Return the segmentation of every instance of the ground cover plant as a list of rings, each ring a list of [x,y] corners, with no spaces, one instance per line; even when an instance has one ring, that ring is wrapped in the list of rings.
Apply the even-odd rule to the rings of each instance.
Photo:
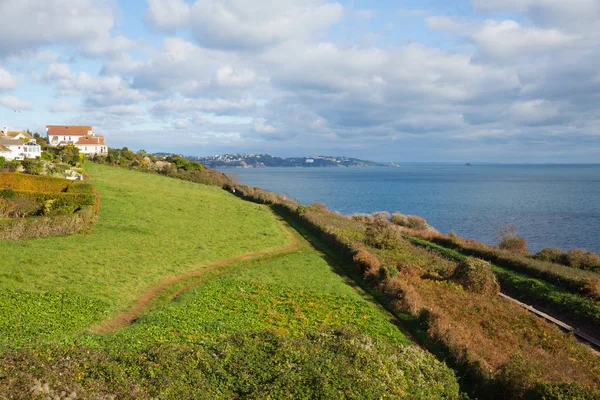
[[[37,239],[18,242],[0,240],[0,286],[5,298],[17,299],[38,296],[38,301],[27,302],[28,306],[16,324],[3,325],[0,334],[0,344],[6,344],[9,337],[12,344],[26,343],[37,339],[29,334],[39,329],[47,340],[60,339],[89,326],[91,318],[96,322],[128,308],[155,285],[165,279],[205,268],[215,262],[244,254],[283,247],[289,244],[289,239],[267,208],[242,201],[216,188],[149,174],[142,174],[121,169],[89,164],[90,181],[98,190],[102,199],[100,217],[90,234]],[[62,329],[58,324],[52,328],[45,325],[44,314],[61,308],[66,314],[77,313],[80,307],[77,302],[57,300],[49,294],[63,293],[66,289],[91,304],[101,304],[93,307],[93,316]]]
[[[425,345],[441,357],[447,357],[473,395],[484,398],[570,398],[593,399],[600,396],[600,359],[586,347],[578,343],[575,339],[516,305],[492,295],[498,285],[491,282],[490,289],[478,294],[466,289],[458,267],[466,257],[462,253],[460,259],[446,257],[424,248],[420,250],[401,236],[416,232],[429,239],[442,236],[434,232],[417,231],[392,224],[380,215],[347,217],[327,211],[324,207],[305,207],[281,197],[271,201],[276,210],[308,231],[314,240],[333,250],[343,258],[352,262],[361,272],[365,281],[387,298],[387,304],[394,309],[409,315],[405,320]],[[247,199],[259,202],[270,199],[267,195],[257,196],[258,189],[235,185],[236,192]],[[552,265],[553,273],[566,267]],[[489,281],[489,263],[488,268],[484,282]],[[351,231],[355,223],[364,225]],[[448,237],[447,241],[456,241],[456,237]],[[585,271],[576,271],[572,276]]]
[[[412,344],[394,323],[394,317],[383,310],[370,296],[353,286],[343,271],[283,226],[266,207],[243,202],[227,193],[204,186],[163,178],[93,165],[89,172],[103,197],[101,221],[92,235],[54,239],[62,251],[69,250],[71,244],[93,243],[93,249],[102,251],[99,240],[108,240],[108,232],[113,232],[112,255],[104,276],[82,270],[95,264],[79,260],[84,265],[63,263],[54,270],[38,269],[33,263],[35,252],[20,260],[22,268],[11,268],[3,262],[1,270],[5,287],[0,290],[0,332],[5,340],[0,351],[0,393],[10,393],[12,398],[278,398],[284,397],[337,399],[390,398],[459,398],[459,387],[453,371],[427,352]],[[139,246],[143,239],[152,247],[169,247],[160,241],[168,237],[185,245],[184,238],[191,242],[190,259],[210,253],[220,267],[166,287],[130,327],[103,334],[91,333],[88,328],[117,311],[133,305],[123,294],[131,288],[144,287],[139,280],[157,281],[172,273],[186,274],[187,268],[171,268],[176,256]],[[221,252],[246,254],[248,249],[261,257],[219,264]],[[142,214],[153,229],[170,229],[162,234],[142,235]],[[238,237],[241,223],[253,224],[246,238]],[[163,265],[153,270],[145,256],[153,256]],[[210,226],[211,221],[227,232],[217,241],[214,236],[223,233]],[[4,246],[14,258],[21,246]],[[226,212],[237,218],[229,231]],[[190,221],[188,209],[205,216]],[[46,239],[30,241],[33,245],[49,245]],[[128,263],[128,253],[136,257],[137,265]],[[223,249],[233,239],[238,248]],[[172,228],[187,229],[178,237]],[[202,272],[203,262],[192,265]],[[175,207],[184,207],[176,212],[166,212]],[[133,199],[132,191],[143,200]],[[129,247],[126,241],[134,241],[135,246]],[[206,237],[213,239],[208,247]],[[125,267],[134,269],[129,275]]]

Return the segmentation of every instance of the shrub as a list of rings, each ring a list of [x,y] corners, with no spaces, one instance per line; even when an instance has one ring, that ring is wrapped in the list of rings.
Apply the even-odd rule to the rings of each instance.
[[[32,238],[65,235],[77,233],[87,230],[95,220],[95,214],[92,206],[86,206],[77,212],[70,215],[62,215],[43,217],[38,217],[0,220],[0,240],[18,240]]]
[[[327,207],[325,204],[316,202],[312,202],[309,207],[311,211],[319,213],[324,213],[328,211]]]
[[[405,215],[398,212],[396,212],[392,214],[391,218],[391,222],[397,225],[407,227],[408,225],[408,217]]]
[[[424,218],[416,216],[408,216],[407,218],[408,222],[408,226],[410,229],[421,230],[426,230],[428,227],[426,220]]]
[[[375,212],[371,214],[371,217],[376,220],[390,221],[391,217],[389,212],[385,211],[378,211],[380,212]]]
[[[559,248],[550,248],[545,248],[537,253],[535,254],[534,258],[541,261],[556,263],[561,263],[563,255],[563,251]]]
[[[454,271],[453,278],[459,283],[468,291],[476,293],[483,294],[490,296],[494,296],[498,294],[500,287],[495,275],[491,269],[490,263],[480,259],[474,258],[468,258],[460,263]]]
[[[6,188],[8,189],[4,189],[0,190],[0,198],[2,198],[6,200],[12,200],[16,198],[17,196],[16,192],[11,188]]]
[[[43,164],[38,160],[26,159],[21,162],[21,163],[25,171],[25,173],[33,175],[41,175],[44,170]]]
[[[417,216],[408,216],[397,212],[391,215],[391,220],[394,224],[416,230],[427,230],[429,227],[425,219],[421,217]]]
[[[355,221],[362,222],[360,223],[367,224],[373,222],[373,219],[371,215],[362,213],[357,213],[352,215],[351,214],[350,218]]]
[[[0,156],[0,170],[3,169],[7,162],[7,159],[6,161],[5,157]]]
[[[582,292],[589,297],[594,298],[592,299],[600,300],[600,278],[598,279],[594,279],[588,278],[583,281],[583,283]]]
[[[61,192],[66,191],[68,187],[72,182],[68,180],[64,179],[49,177],[37,176],[9,173],[0,173],[0,187],[7,188],[11,188],[15,190],[21,190],[35,192]]]
[[[366,278],[372,278],[378,276],[381,267],[381,263],[377,257],[366,249],[364,248],[360,248],[353,257],[353,260],[355,264],[360,270]]]
[[[401,235],[392,224],[384,220],[378,219],[374,219],[374,221],[367,226],[365,233],[365,243],[370,246],[381,249],[389,249],[397,247],[399,241],[403,240]]]
[[[562,258],[564,264],[570,267],[579,269],[584,270],[596,272],[600,272],[600,257],[598,254],[588,251],[584,249],[575,249],[573,250],[569,250]]]
[[[498,246],[500,249],[509,251],[513,253],[522,254],[529,254],[526,244],[526,240],[516,235],[516,228],[513,226],[505,226],[498,234],[499,239]]]

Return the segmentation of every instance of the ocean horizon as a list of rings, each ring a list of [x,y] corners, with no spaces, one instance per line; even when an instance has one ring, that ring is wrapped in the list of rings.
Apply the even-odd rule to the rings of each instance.
[[[459,236],[471,238],[490,244],[496,244],[498,231],[507,225],[515,226],[518,234],[526,239],[530,251],[536,252],[546,247],[559,247],[565,250],[583,248],[600,253],[598,237],[600,230],[600,202],[594,200],[600,199],[600,164],[522,164],[474,163],[470,166],[457,163],[403,163],[396,168],[380,167],[320,168],[289,168],[219,169],[224,172],[237,174],[241,183],[259,187],[278,193],[284,193],[304,204],[319,202],[326,204],[328,208],[346,215],[384,211],[423,216],[435,228],[444,233],[454,230]]]

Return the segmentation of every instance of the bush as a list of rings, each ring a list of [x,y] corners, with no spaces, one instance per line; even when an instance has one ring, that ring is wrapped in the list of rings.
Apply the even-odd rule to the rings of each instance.
[[[372,278],[377,277],[381,268],[381,263],[377,257],[366,249],[364,248],[360,248],[353,257],[353,260],[355,264],[360,270],[366,278]]]
[[[65,235],[77,233],[87,230],[95,220],[95,214],[92,206],[86,206],[77,212],[70,215],[62,215],[43,217],[37,217],[0,220],[0,240],[19,240],[31,238]]]
[[[378,211],[380,212],[375,212],[371,214],[371,217],[376,220],[390,221],[391,217],[389,212],[385,211]]]
[[[417,216],[408,216],[397,212],[391,215],[391,221],[397,225],[416,230],[427,230],[429,227],[425,219],[421,217]]]
[[[416,216],[409,216],[407,217],[408,221],[408,226],[410,229],[421,230],[426,230],[428,227],[426,220],[424,218]]]
[[[21,162],[21,163],[25,171],[25,173],[33,175],[41,175],[44,170],[43,164],[38,160],[26,159]]]
[[[556,263],[561,263],[563,255],[563,251],[559,248],[546,248],[535,254],[534,258],[541,261]]]
[[[0,156],[0,170],[3,169],[7,162],[7,159],[6,161],[5,157]]]
[[[590,271],[596,272],[600,272],[600,257],[598,254],[588,251],[584,249],[573,249],[575,250],[570,250],[562,256],[563,264],[573,268]]]
[[[516,228],[513,226],[506,226],[498,233],[499,239],[498,246],[500,249],[509,251],[513,253],[520,254],[529,254],[526,244],[526,240],[516,235]]]
[[[398,246],[398,242],[404,240],[401,235],[392,224],[384,220],[378,219],[374,219],[373,222],[368,225],[365,232],[365,243],[370,246],[381,249],[391,249]]]
[[[36,192],[64,192],[72,183],[71,181],[64,179],[50,177],[38,176],[10,173],[0,173],[0,187],[5,188],[10,188],[17,190]]]
[[[459,283],[468,291],[475,293],[484,294],[490,296],[494,296],[499,293],[500,287],[495,275],[492,271],[490,263],[480,259],[474,258],[468,258],[460,263],[454,271],[453,278]]]

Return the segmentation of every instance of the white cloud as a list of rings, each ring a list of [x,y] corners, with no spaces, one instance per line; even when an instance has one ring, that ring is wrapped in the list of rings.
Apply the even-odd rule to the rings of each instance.
[[[148,0],[149,8],[146,14],[146,22],[155,29],[166,32],[172,32],[188,25],[190,18],[190,6],[182,0]]]
[[[427,18],[427,22],[430,28],[435,29],[447,30],[472,40],[478,44],[480,50],[488,56],[498,60],[504,60],[513,61],[514,57],[527,56],[534,54],[548,54],[553,51],[560,50],[576,41],[579,37],[566,34],[556,29],[544,29],[533,27],[523,27],[518,22],[511,20],[498,21],[492,20],[487,20],[481,23],[473,20],[437,16]]]
[[[0,105],[1,105],[9,109],[18,110],[32,110],[33,106],[30,102],[24,101],[14,96],[6,96],[1,98],[0,99]]]
[[[220,86],[227,87],[242,88],[250,86],[254,82],[256,78],[256,74],[251,70],[245,69],[237,70],[230,66],[224,66],[219,68],[216,74],[216,81]]]
[[[277,130],[273,125],[269,124],[263,119],[256,119],[254,123],[254,131],[260,133],[273,133],[277,131]]]
[[[68,112],[72,110],[74,108],[72,104],[66,101],[62,100],[58,100],[54,102],[53,102],[48,105],[48,110],[53,113],[57,113]]]
[[[556,105],[547,100],[541,99],[535,99],[537,100],[519,101],[512,104],[509,109],[508,112],[509,117],[514,121],[521,124],[530,125],[548,125],[556,123],[556,119],[561,117],[561,113]]]
[[[251,110],[256,107],[256,103],[250,99],[233,100],[217,99],[203,99],[181,98],[177,98],[160,101],[152,108],[151,112],[157,116],[174,115],[184,114],[190,111],[200,111],[219,115],[228,114]]]
[[[15,89],[17,86],[17,79],[8,71],[0,67],[0,90],[8,90]]]
[[[102,77],[93,77],[86,72],[75,73],[71,71],[68,65],[59,63],[52,63],[43,75],[43,81],[57,88],[60,95],[74,96],[79,95],[83,96],[85,106],[99,108],[117,105],[128,105],[142,102],[146,99],[144,95],[137,90],[129,87],[129,84],[118,76]]]
[[[112,37],[108,36],[103,36],[86,42],[81,48],[84,53],[91,56],[103,56],[109,54],[116,54],[134,48],[136,42],[123,36]]]
[[[105,7],[98,6],[98,2],[91,0],[2,0],[0,4],[0,13],[2,20],[0,27],[0,56],[14,53],[18,53],[44,45],[62,42],[81,44],[109,36],[108,32],[113,26],[113,16],[111,10]]]
[[[595,21],[600,18],[600,3],[596,0],[492,0],[471,0],[471,2],[476,9],[484,11],[497,11],[520,12],[526,14],[534,21],[539,24],[548,25],[574,27],[582,23]]]
[[[309,38],[314,32],[324,30],[341,20],[344,10],[342,4],[320,0],[268,0],[264,1],[246,0],[197,0],[191,8],[191,26],[195,39],[200,43],[209,47],[232,49],[260,49],[290,40],[297,40]]]

